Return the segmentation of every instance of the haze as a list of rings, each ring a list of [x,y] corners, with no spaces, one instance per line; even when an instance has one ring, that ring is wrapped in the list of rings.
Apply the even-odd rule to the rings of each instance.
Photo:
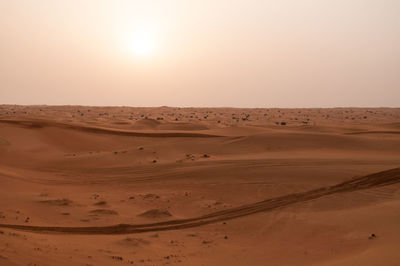
[[[400,106],[400,2],[396,0],[349,0],[327,1],[315,0],[245,1],[58,1],[0,0],[0,102],[14,104],[54,104],[159,106],[301,107],[366,106]]]

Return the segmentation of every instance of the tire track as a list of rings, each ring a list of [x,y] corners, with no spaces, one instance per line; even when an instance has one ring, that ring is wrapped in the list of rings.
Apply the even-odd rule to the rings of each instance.
[[[141,224],[120,224],[108,226],[90,227],[65,227],[43,226],[16,225],[8,224],[0,224],[0,227],[39,233],[83,234],[91,234],[95,235],[104,234],[126,234],[185,229],[237,218],[261,212],[270,211],[286,207],[291,205],[308,201],[335,194],[356,191],[394,184],[400,182],[400,167],[349,180],[335,185],[312,190],[304,192],[291,194],[270,199],[225,210],[215,212],[205,215],[193,218],[173,220],[169,221],[155,223]]]

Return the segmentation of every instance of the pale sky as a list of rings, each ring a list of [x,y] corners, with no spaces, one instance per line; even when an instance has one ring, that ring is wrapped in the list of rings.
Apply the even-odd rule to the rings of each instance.
[[[400,0],[219,0],[145,1],[123,0],[0,0],[0,104],[54,104],[156,106],[291,107],[384,106],[400,107]]]

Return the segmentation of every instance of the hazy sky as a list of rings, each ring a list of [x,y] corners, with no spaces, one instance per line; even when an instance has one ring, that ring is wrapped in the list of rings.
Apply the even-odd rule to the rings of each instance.
[[[400,106],[400,0],[394,0],[221,0],[143,1],[89,0],[0,0],[0,103],[158,106],[300,107],[363,106]]]

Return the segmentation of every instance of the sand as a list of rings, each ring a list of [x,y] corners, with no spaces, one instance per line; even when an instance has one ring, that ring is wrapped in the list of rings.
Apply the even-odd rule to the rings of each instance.
[[[400,238],[400,108],[267,109],[201,108],[178,108],[166,107],[152,108],[61,106],[30,106],[0,105],[0,265],[398,265]]]

